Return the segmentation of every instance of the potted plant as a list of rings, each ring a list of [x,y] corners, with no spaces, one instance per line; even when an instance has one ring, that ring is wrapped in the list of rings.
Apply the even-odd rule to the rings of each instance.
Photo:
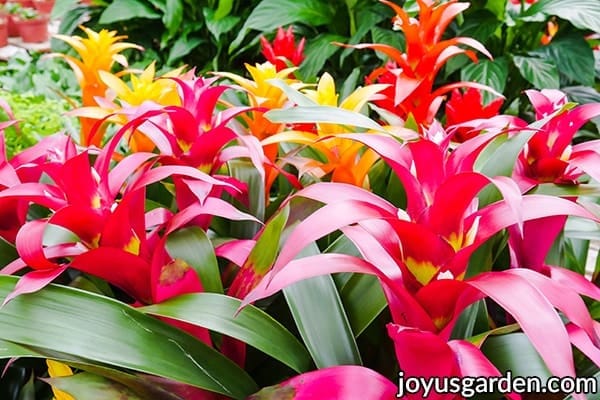
[[[55,4],[55,0],[33,0],[33,4],[35,9],[41,13],[46,14],[51,14],[52,11]]]
[[[12,0],[17,3],[18,3],[24,8],[33,8],[34,6],[33,0]]]
[[[8,15],[4,10],[3,6],[0,6],[0,47],[5,47],[8,43]]]
[[[16,15],[20,12],[23,8],[20,3],[14,2],[7,2],[3,8],[7,15],[7,28],[9,37],[15,37],[19,36],[19,32],[15,22]]]
[[[32,8],[23,8],[17,15],[17,17],[15,21],[19,30],[19,33],[24,43],[39,43],[47,41],[49,37],[48,26],[48,22],[49,18],[47,14],[42,14]]]

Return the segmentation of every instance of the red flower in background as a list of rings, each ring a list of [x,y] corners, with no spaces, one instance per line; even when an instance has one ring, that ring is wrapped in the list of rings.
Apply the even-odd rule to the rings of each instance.
[[[480,90],[475,88],[469,88],[463,93],[457,88],[452,91],[450,100],[446,104],[446,127],[477,119],[490,118],[498,114],[503,102],[502,98],[496,99],[484,107],[482,96]],[[469,127],[460,127],[456,129],[453,140],[461,143],[479,134],[480,131],[473,130]]]
[[[275,38],[271,44],[264,36],[261,36],[261,51],[265,58],[274,65],[276,66],[277,72],[289,67],[286,61],[290,62],[294,66],[299,66],[304,59],[304,55],[303,53],[305,42],[305,38],[301,39],[296,47],[295,37],[291,25],[286,31],[281,27],[278,28]]]

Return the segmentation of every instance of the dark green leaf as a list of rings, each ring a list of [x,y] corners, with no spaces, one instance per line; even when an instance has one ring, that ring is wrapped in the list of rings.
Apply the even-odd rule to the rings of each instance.
[[[185,36],[180,36],[174,43],[171,47],[167,60],[167,64],[172,64],[177,60],[187,55],[198,46],[206,40],[198,37],[193,37],[189,38]]]
[[[233,160],[228,163],[230,175],[238,180],[247,184],[248,189],[249,205],[248,212],[259,220],[263,221],[265,217],[265,209],[266,197],[264,179],[262,175],[249,160]],[[252,239],[260,229],[261,225],[254,221],[237,221],[232,226],[231,235],[238,238]]]
[[[473,63],[468,65],[461,70],[461,80],[464,81],[475,82],[487,85],[491,87],[501,94],[504,90],[508,75],[508,67],[505,59],[501,57],[494,60],[481,60],[477,63]],[[489,103],[495,96],[487,91],[483,91],[484,104]]]
[[[560,85],[558,69],[552,61],[541,59],[543,58],[520,56],[514,56],[513,60],[521,75],[535,87],[539,89],[548,88],[558,89]]]
[[[541,358],[525,334],[521,333],[514,333],[500,336],[491,336],[487,338],[482,346],[482,351],[503,374],[510,370],[514,376],[537,376],[543,379],[547,379],[552,376]]]
[[[231,44],[229,48],[229,53],[232,53],[242,42],[249,30],[254,29],[262,32],[266,31],[297,22],[303,22],[315,26],[325,25],[331,22],[335,15],[334,10],[330,3],[317,0],[306,0],[302,1],[292,0],[262,0],[252,11],[236,38]]]
[[[208,8],[204,8],[203,11],[206,23],[206,26],[214,38],[218,41],[223,33],[226,33],[230,31],[237,25],[241,18],[237,16],[225,16],[218,19],[216,13],[212,9]]]
[[[38,292],[19,296],[0,309],[0,339],[22,345],[59,352],[69,356],[93,360],[98,363],[159,376],[231,396],[241,400],[258,388],[245,371],[213,349],[185,333],[165,323],[150,317],[131,307],[112,299],[66,287],[51,285]],[[8,293],[13,290],[18,278],[10,276],[0,276],[0,299],[5,298]]]
[[[203,293],[180,296],[160,304],[145,307],[140,310],[149,314],[158,315],[188,322],[240,340],[260,350],[290,367],[298,372],[305,372],[310,367],[310,356],[305,348],[289,331],[270,316],[252,305],[248,305],[237,313],[242,301],[223,295]]]
[[[523,16],[534,16],[535,14],[542,13],[548,16],[557,16],[570,22],[575,26],[581,29],[588,29],[596,32],[600,32],[600,8],[597,0],[541,0],[528,8],[523,14]]]
[[[340,47],[332,43],[335,42],[340,42],[345,40],[345,38],[338,35],[326,33],[319,35],[307,43],[305,50],[305,59],[302,63],[299,70],[300,75],[306,80],[315,77],[321,70],[325,64],[326,61],[334,54],[340,50]]]
[[[569,36],[553,40],[548,46],[542,46],[530,54],[538,56],[544,59],[552,60],[557,67],[559,72],[571,81],[586,85],[592,86],[594,82],[594,59],[593,52],[588,43],[580,36]]]
[[[282,289],[299,331],[317,367],[322,368],[330,366],[350,364],[361,365],[361,360],[354,336],[335,285],[330,275],[306,279]]]
[[[162,16],[155,10],[150,7],[147,3],[137,0],[116,0],[107,6],[101,15],[99,21],[100,24],[110,24],[121,21],[125,21],[136,18],[157,19]]]
[[[387,305],[387,301],[383,292],[380,281],[374,276],[362,274],[353,274],[343,287],[340,293],[349,321],[355,336],[358,337],[385,308]]]
[[[562,91],[567,94],[569,100],[579,104],[596,103],[600,102],[600,92],[591,87],[583,86],[571,86],[561,88],[561,92]]]
[[[182,0],[166,0],[166,11],[164,14],[162,19],[168,32],[168,37],[169,39],[175,36],[176,32],[181,29],[181,25],[183,20],[183,5]]]
[[[386,44],[399,49],[403,49],[405,45],[404,37],[398,32],[389,29],[385,29],[377,27],[375,27],[371,30],[372,38],[372,42],[377,43]],[[377,57],[384,61],[388,60],[388,56],[380,52],[376,52]]]

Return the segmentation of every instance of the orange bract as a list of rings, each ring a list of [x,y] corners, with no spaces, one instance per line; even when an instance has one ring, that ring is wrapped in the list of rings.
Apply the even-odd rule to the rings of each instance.
[[[66,60],[74,71],[81,88],[83,106],[96,106],[95,96],[104,96],[107,86],[100,78],[99,71],[110,72],[115,62],[123,66],[127,67],[127,60],[120,52],[128,48],[142,49],[139,45],[120,41],[127,36],[117,36],[117,31],[110,31],[103,29],[99,33],[82,26],[81,28],[87,35],[87,39],[77,36],[55,35],[55,37],[69,44],[79,55],[79,59],[67,55],[56,54]],[[100,146],[102,135],[91,135],[95,121],[87,118],[81,118],[81,129],[80,144],[87,146],[91,145]]]

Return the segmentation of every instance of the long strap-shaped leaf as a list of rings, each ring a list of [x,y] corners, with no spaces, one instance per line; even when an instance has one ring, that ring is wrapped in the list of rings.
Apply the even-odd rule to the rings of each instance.
[[[257,386],[245,371],[213,349],[208,347],[191,336],[124,304],[112,299],[71,288],[51,285],[36,293],[20,296],[0,309],[0,339],[22,345],[51,350],[105,364],[163,377],[229,396],[241,400],[257,390]],[[4,298],[14,287],[18,278],[10,276],[0,276],[0,299]]]
[[[305,372],[310,366],[311,361],[310,356],[305,347],[289,331],[270,316],[256,307],[248,306],[238,312],[242,301],[228,296],[212,293],[199,293],[197,294],[183,295],[160,304],[148,306],[140,309],[146,313],[176,319],[207,328],[240,340],[262,351],[292,368],[298,372]]]

